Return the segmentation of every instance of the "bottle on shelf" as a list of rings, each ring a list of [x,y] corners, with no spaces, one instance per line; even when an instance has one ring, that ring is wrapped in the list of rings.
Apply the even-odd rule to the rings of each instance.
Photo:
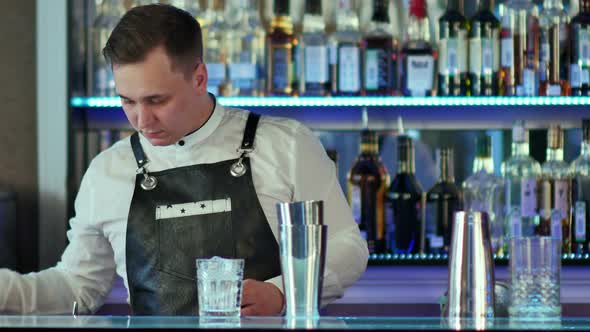
[[[539,17],[540,31],[539,77],[540,84],[539,89],[539,95],[544,96],[560,96],[569,94],[569,86],[563,64],[568,61],[567,52],[567,41],[569,18],[563,7],[562,0],[545,0],[543,3],[543,9]]]
[[[329,62],[331,87],[332,95],[343,95],[354,96],[360,94],[362,85],[361,78],[362,65],[361,64],[361,34],[359,30],[359,19],[357,14],[352,6],[351,0],[338,0],[336,6],[336,31],[329,36]]]
[[[445,148],[436,149],[436,159],[439,171],[439,177],[436,184],[427,191],[426,198],[426,219],[428,243],[429,252],[433,253],[446,254],[450,246],[452,231],[454,213],[462,209],[462,194],[460,188],[455,184],[454,169],[454,153],[452,148]]]
[[[373,11],[371,23],[371,27],[362,40],[363,60],[363,88],[362,90],[364,95],[380,95],[382,96],[391,95],[396,88],[397,64],[397,49],[398,45],[397,41],[393,38],[389,15],[389,0],[373,0]]]
[[[412,138],[402,133],[397,138],[397,173],[392,181],[387,193],[388,208],[387,213],[388,234],[389,245],[394,254],[421,254],[425,253],[425,248],[424,233],[425,229],[423,224],[424,198],[422,187],[415,175],[415,155],[413,142]]]
[[[116,96],[115,85],[114,79],[110,65],[106,61],[102,54],[102,49],[106,43],[112,31],[123,14],[125,10],[122,4],[119,0],[102,0],[98,9],[97,15],[92,25],[92,36],[93,42],[91,62],[92,66],[91,77],[89,77],[89,86],[92,87],[89,94],[99,96]]]
[[[475,211],[486,212],[488,216],[488,222],[491,244],[493,252],[499,255],[503,255],[504,244],[505,240],[504,235],[504,221],[503,217],[504,201],[504,185],[502,179],[494,174],[494,165],[492,155],[492,141],[491,137],[486,135],[476,137],[476,151],[473,163],[473,173],[464,182],[462,186],[463,192],[463,206],[466,211]]]
[[[233,23],[226,32],[228,37],[228,47],[231,52],[229,56],[228,73],[231,84],[231,96],[259,96],[263,95],[264,89],[264,52],[265,32],[261,24],[257,8],[258,1],[254,0],[235,0],[226,2],[225,12],[226,16],[233,18]]]
[[[228,30],[225,18],[223,3],[221,0],[208,0],[208,8],[211,12],[211,16],[212,20],[208,28],[207,35],[207,47],[204,51],[204,60],[206,64],[208,77],[208,84],[207,88],[210,93],[219,96],[230,94],[229,87],[229,81],[227,77],[228,50],[226,46],[229,45],[227,33]]]
[[[409,96],[431,96],[436,95],[436,86],[435,82],[436,62],[437,54],[430,41],[429,23],[426,4],[426,0],[411,0],[410,3],[409,23],[400,54],[399,63],[400,87],[402,95]]]
[[[322,5],[321,1],[311,0],[305,0],[305,11],[302,24],[303,31],[301,39],[300,51],[301,55],[299,70],[300,90],[301,95],[320,96],[327,95],[330,91],[330,80],[328,58],[328,47],[327,38],[325,32],[325,23],[322,14]]]
[[[383,163],[379,154],[378,141],[377,132],[368,129],[366,118],[366,112],[363,112],[364,129],[361,133],[361,139],[360,154],[356,159],[347,176],[348,198],[350,203],[354,218],[358,224],[362,234],[367,240],[368,248],[370,253],[383,253],[387,252],[385,215],[385,193],[389,185],[390,177]]]
[[[468,94],[472,96],[498,96],[498,91],[500,60],[500,30],[501,26],[500,22],[493,13],[493,0],[480,0],[478,9],[475,15],[470,19],[469,40],[469,90]]]
[[[572,96],[586,96],[590,95],[590,0],[579,0],[579,13],[571,19],[569,35],[571,41],[570,48],[570,59],[569,78]]]
[[[571,182],[569,165],[563,159],[563,132],[559,125],[551,125],[548,131],[547,142],[548,140],[546,160],[541,167],[541,178],[539,206],[540,222],[536,230],[536,234],[556,237],[562,239],[562,254],[571,253],[571,216],[570,212],[571,206]]]
[[[512,130],[512,156],[502,164],[502,174],[504,178],[505,188],[505,222],[508,226],[505,238],[525,236],[533,236],[535,233],[535,226],[539,224],[537,202],[538,192],[537,183],[541,173],[541,169],[540,164],[529,155],[529,134],[522,119],[514,122]]]
[[[438,21],[438,53],[439,57],[438,66],[438,89],[437,91],[439,96],[466,96],[468,79],[467,74],[467,63],[468,53],[467,34],[468,24],[467,20],[463,14],[463,0],[447,0],[447,7],[445,11]]]
[[[582,135],[580,155],[571,163],[572,185],[572,206],[571,210],[572,216],[572,251],[578,254],[588,253],[590,249],[590,234],[589,230],[590,226],[590,119],[582,119]]]
[[[290,0],[274,0],[274,15],[271,22],[270,30],[267,35],[266,39],[267,69],[267,93],[270,95],[287,96],[296,94],[295,83],[294,85],[296,49],[298,41],[293,32],[293,24],[289,12]]]
[[[539,22],[537,14],[538,8],[529,0],[510,0],[506,6],[504,15],[502,19],[501,44],[501,61],[500,86],[501,94],[507,96],[536,96],[538,92],[539,40]]]

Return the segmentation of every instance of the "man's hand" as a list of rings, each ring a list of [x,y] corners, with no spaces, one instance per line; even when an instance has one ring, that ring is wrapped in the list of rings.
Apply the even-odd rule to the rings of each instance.
[[[281,291],[272,283],[258,281],[251,279],[246,279],[243,283],[243,287],[241,313],[242,316],[275,316],[281,313],[284,303],[284,297]]]

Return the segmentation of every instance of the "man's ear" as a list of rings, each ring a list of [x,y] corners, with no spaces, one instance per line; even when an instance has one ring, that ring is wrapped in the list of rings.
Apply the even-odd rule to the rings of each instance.
[[[203,63],[199,63],[193,71],[192,78],[193,86],[196,92],[200,95],[207,94],[207,89],[208,75],[206,65]]]

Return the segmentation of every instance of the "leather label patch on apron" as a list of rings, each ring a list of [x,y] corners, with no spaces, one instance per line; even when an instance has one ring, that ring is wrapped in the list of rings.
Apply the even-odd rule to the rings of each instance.
[[[227,198],[223,199],[202,201],[178,204],[158,205],[156,209],[156,215],[155,219],[158,220],[174,218],[178,218],[190,216],[229,212],[231,211],[231,198]]]

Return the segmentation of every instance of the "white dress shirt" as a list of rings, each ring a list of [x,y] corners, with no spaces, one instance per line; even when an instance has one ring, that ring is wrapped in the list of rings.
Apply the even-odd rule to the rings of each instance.
[[[127,288],[125,247],[127,219],[134,188],[137,165],[131,149],[130,140],[126,138],[99,154],[91,163],[83,179],[75,203],[76,215],[70,221],[71,229],[67,232],[69,243],[57,265],[37,273],[22,275],[6,269],[0,270],[0,312],[26,314],[62,314],[71,312],[73,302],[77,301],[79,313],[91,313],[99,308],[110,291],[116,275],[122,277]],[[366,268],[368,252],[337,179],[333,162],[329,159],[319,141],[310,130],[295,120],[271,117],[261,117],[255,137],[255,150],[250,154],[253,182],[261,205],[274,235],[278,240],[278,220],[275,203],[287,201],[324,200],[324,220],[328,227],[328,242],[322,303],[325,304],[341,296],[346,288],[358,279]],[[153,146],[140,134],[140,140],[146,155],[150,161],[146,168],[151,172],[198,164],[213,163],[239,157],[237,150],[241,143],[248,112],[217,105],[212,115],[203,127],[171,146]],[[281,276],[268,280],[282,289]]]

